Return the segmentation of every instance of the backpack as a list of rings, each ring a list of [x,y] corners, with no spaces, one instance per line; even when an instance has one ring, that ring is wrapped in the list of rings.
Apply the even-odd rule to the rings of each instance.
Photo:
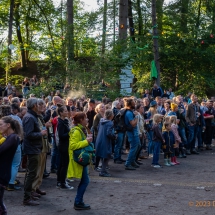
[[[121,109],[114,118],[114,127],[116,131],[126,132],[127,131],[131,131],[134,129],[130,127],[125,124],[125,115],[127,111],[127,109]]]
[[[73,151],[73,157],[74,161],[82,166],[86,166],[92,163],[92,161],[95,155],[94,153],[95,149],[94,151],[94,145],[95,144],[91,143],[89,145],[83,148],[77,149]],[[80,132],[82,136],[82,140],[86,140],[85,139],[83,132],[79,129],[78,129]],[[77,129],[75,126],[72,130],[73,133],[75,129]]]

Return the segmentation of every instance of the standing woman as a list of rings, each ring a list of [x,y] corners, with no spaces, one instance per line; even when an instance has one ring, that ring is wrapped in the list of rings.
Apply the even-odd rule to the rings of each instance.
[[[30,89],[30,86],[29,79],[26,77],[22,83],[22,91],[24,98],[26,97]]]
[[[148,153],[149,157],[153,157],[153,147],[154,149],[153,140],[153,129],[152,131],[153,123],[153,118],[156,113],[157,115],[157,103],[156,101],[152,101],[150,104],[150,107],[148,112],[147,113],[147,117],[146,124],[148,140]]]
[[[57,173],[57,188],[59,188],[63,190],[71,190],[75,187],[69,186],[66,182],[66,178],[69,162],[69,154],[68,150],[69,146],[69,140],[70,124],[68,119],[67,118],[69,114],[70,110],[70,106],[62,106],[57,108],[58,120],[57,129],[59,140],[59,147],[58,145],[59,151],[59,156],[60,158],[59,165]],[[68,110],[69,108],[69,112]]]
[[[21,127],[17,121],[8,116],[7,116],[0,119],[0,133],[4,135],[6,139],[4,143],[0,145],[0,214],[2,215],[6,215],[7,211],[5,206],[3,202],[4,190],[8,184],[10,180],[11,176],[11,168],[13,159],[17,148],[20,143],[20,137],[22,137],[22,131]]]
[[[74,161],[73,156],[73,151],[79,149],[83,148],[89,145],[92,141],[92,137],[88,136],[86,128],[88,121],[86,114],[82,112],[78,112],[73,118],[75,126],[70,130],[69,136],[69,165],[67,175],[68,178],[76,178],[81,179],[77,190],[77,194],[75,198],[74,207],[75,210],[86,210],[90,209],[90,205],[85,204],[83,201],[83,196],[89,183],[88,171],[88,167],[86,166],[84,167]]]
[[[101,104],[98,104],[95,109],[96,115],[94,116],[93,125],[93,137],[95,143],[96,141],[96,140],[98,132],[98,126],[100,121],[104,116],[105,110],[105,106],[102,102]],[[95,170],[99,172],[100,170],[101,172],[101,168],[97,167],[99,166],[100,158],[99,156],[96,156],[95,165]]]

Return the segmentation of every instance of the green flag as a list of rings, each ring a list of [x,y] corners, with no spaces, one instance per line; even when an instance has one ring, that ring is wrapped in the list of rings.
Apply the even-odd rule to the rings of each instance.
[[[154,59],[151,63],[151,69],[150,76],[150,80],[154,79],[152,78],[157,78],[157,70]]]

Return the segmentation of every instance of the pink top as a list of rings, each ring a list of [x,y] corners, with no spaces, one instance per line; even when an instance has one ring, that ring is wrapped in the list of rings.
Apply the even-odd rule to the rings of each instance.
[[[181,137],[179,135],[178,130],[178,126],[174,124],[171,124],[171,130],[173,133],[175,137],[175,140],[179,143],[183,142],[181,141]]]

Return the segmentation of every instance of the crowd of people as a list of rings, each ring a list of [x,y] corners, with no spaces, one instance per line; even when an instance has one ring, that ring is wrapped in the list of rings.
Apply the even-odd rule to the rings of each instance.
[[[74,156],[75,151],[86,147],[93,142],[96,156],[91,158],[95,169],[101,177],[111,177],[110,160],[112,159],[114,164],[124,164],[125,170],[137,170],[143,163],[143,159],[152,159],[151,164],[153,168],[169,167],[179,165],[179,158],[185,158],[189,155],[194,154],[198,155],[202,150],[212,150],[212,140],[215,132],[215,123],[214,119],[215,113],[215,99],[199,101],[195,93],[184,97],[180,95],[175,96],[171,89],[162,91],[162,89],[155,84],[151,92],[147,89],[142,98],[131,97],[117,98],[113,101],[105,97],[100,101],[82,96],[78,98],[72,98],[60,92],[52,92],[47,97],[37,98],[32,94],[27,100],[26,96],[30,86],[27,79],[23,83],[23,97],[9,92],[12,86],[8,84],[6,88],[1,88],[3,97],[0,97],[0,214],[8,214],[3,199],[5,189],[11,191],[20,189],[19,182],[16,178],[18,171],[25,171],[23,204],[32,206],[39,205],[39,199],[47,193],[40,189],[43,178],[49,177],[50,173],[56,173],[56,188],[62,190],[73,190],[72,182],[74,177],[80,179],[74,203],[75,210],[85,210],[90,209],[90,205],[84,203],[83,198],[86,189],[89,183],[88,168],[75,161]],[[51,167],[49,173],[46,166],[47,158],[51,154]],[[164,156],[163,162],[160,161],[160,153]],[[123,160],[122,154],[127,158]]]

